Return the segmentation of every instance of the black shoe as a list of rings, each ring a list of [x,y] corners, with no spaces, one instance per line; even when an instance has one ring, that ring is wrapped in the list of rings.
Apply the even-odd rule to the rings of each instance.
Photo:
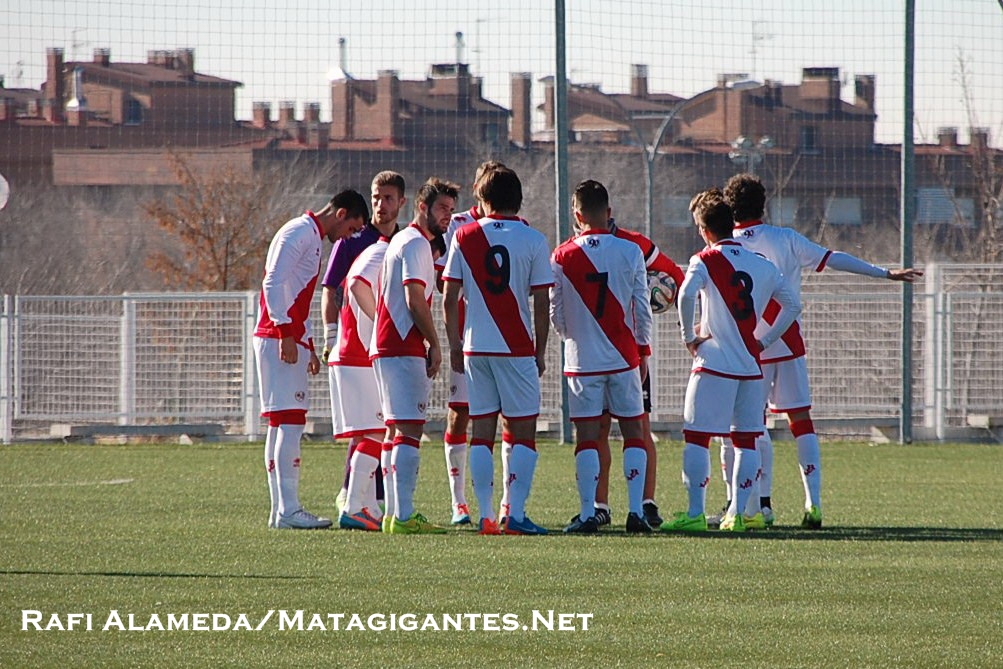
[[[644,503],[642,507],[644,519],[651,528],[659,528],[663,522],[656,504],[652,502]]]
[[[572,518],[571,523],[562,530],[567,534],[593,534],[598,533],[599,527],[594,516],[582,521],[579,514]]]
[[[626,522],[626,531],[629,533],[650,533],[653,531],[651,526],[647,520],[635,513],[632,512],[628,514]]]
[[[595,519],[598,526],[610,525],[611,521],[611,510],[598,507],[595,507]]]

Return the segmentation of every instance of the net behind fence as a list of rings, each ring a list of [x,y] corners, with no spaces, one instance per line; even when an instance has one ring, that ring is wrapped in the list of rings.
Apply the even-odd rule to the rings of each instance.
[[[905,3],[855,0],[575,1],[558,17],[554,3],[373,0],[361,3],[178,0],[174,3],[67,0],[59,3],[17,2],[0,10],[0,291],[22,297],[16,318],[11,307],[3,352],[8,418],[21,420],[230,421],[249,431],[254,397],[245,331],[251,328],[243,291],[257,291],[269,241],[282,223],[349,186],[368,196],[376,172],[397,170],[407,182],[398,223],[410,221],[417,187],[433,174],[463,185],[457,210],[471,207],[473,170],[485,159],[501,160],[518,173],[523,189],[522,216],[555,246],[571,233],[558,225],[557,209],[567,210],[570,192],[557,192],[557,141],[567,142],[568,188],[589,177],[607,185],[617,225],[644,233],[681,266],[702,246],[687,208],[692,195],[739,172],[755,172],[768,190],[765,220],[795,229],[822,245],[895,266],[900,255],[906,66],[914,70],[913,173],[915,265],[948,262],[938,283],[917,289],[913,378],[914,411],[926,422],[962,422],[970,410],[993,414],[1001,376],[985,328],[999,316],[991,267],[1003,262],[1000,202],[1003,198],[1003,5],[986,0],[916,2],[914,54],[907,63]],[[828,271],[804,278],[805,322],[818,412],[873,416],[894,414],[901,390],[898,285]],[[676,345],[661,344],[653,367],[656,417],[669,417],[681,401],[688,358]],[[559,344],[552,337],[543,394],[544,418],[557,420]],[[137,294],[170,292],[163,300],[110,298],[31,302],[28,296]],[[565,37],[567,88],[557,91],[557,35]],[[311,381],[313,414],[328,412],[323,377]],[[659,342],[675,341],[675,325],[665,317],[655,320]],[[431,406],[445,406],[445,381],[435,385]]]

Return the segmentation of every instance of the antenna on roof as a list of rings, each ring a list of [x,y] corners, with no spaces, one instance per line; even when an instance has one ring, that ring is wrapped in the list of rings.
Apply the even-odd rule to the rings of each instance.
[[[755,77],[757,71],[756,66],[758,50],[758,43],[771,39],[775,36],[771,33],[766,32],[759,27],[767,25],[765,21],[754,21],[752,25],[751,46],[749,52],[751,56],[751,76]]]
[[[70,61],[77,61],[78,57],[77,53],[78,49],[86,46],[90,43],[84,40],[82,41],[77,39],[77,34],[87,31],[86,29],[76,28],[71,31],[72,38],[71,40]]]

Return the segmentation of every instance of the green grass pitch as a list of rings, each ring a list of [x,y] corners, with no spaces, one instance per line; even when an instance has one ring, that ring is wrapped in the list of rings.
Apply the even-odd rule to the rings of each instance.
[[[621,531],[626,509],[618,455],[614,455],[613,497],[614,527],[596,537],[562,537],[558,531],[577,510],[571,449],[544,441],[529,509],[533,519],[557,532],[549,537],[479,537],[470,529],[444,536],[388,536],[337,530],[301,532],[267,530],[267,496],[260,444],[93,446],[50,444],[0,447],[0,667],[504,666],[814,667],[1003,667],[1003,523],[1000,508],[1003,450],[1000,446],[823,444],[825,529],[813,533],[797,528],[803,496],[793,443],[777,444],[774,498],[779,528],[742,535],[628,537]],[[534,610],[592,615],[588,631],[315,631],[281,630],[273,619],[260,631],[102,631],[111,609],[143,626],[155,613],[166,627],[168,614],[245,614],[253,627],[270,610],[357,614],[415,614],[509,613],[528,623]],[[343,446],[305,445],[302,496],[309,510],[331,516],[344,458]],[[417,505],[433,521],[448,522],[448,495],[441,445],[424,447]],[[664,516],[685,506],[680,480],[680,443],[661,442],[659,500]],[[91,613],[94,631],[22,631],[22,610],[40,610],[48,624],[51,614]],[[719,506],[723,489],[716,476],[707,499],[710,510]]]

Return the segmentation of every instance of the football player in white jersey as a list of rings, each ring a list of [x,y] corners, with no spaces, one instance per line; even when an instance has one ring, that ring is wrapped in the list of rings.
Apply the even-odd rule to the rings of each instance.
[[[365,199],[356,191],[346,190],[337,194],[316,214],[309,211],[283,225],[274,236],[268,250],[260,298],[259,317],[253,340],[260,390],[261,411],[269,422],[265,445],[265,463],[271,501],[268,527],[283,529],[309,529],[329,527],[332,523],[303,509],[298,496],[301,448],[300,444],[309,405],[308,390],[308,374],[316,375],[320,370],[320,362],[314,350],[309,317],[310,307],[319,273],[323,237],[333,242],[349,236],[362,228],[369,214]]]
[[[432,292],[435,282],[434,259],[430,241],[445,231],[454,210],[459,187],[432,177],[419,188],[415,202],[415,217],[411,224],[392,238],[386,251],[380,276],[372,350],[384,417],[387,424],[396,428],[391,458],[394,482],[395,511],[389,529],[391,534],[440,533],[445,529],[434,525],[414,509],[414,497],[419,465],[419,448],[426,417],[431,381],[443,361],[431,310]]]
[[[371,185],[372,218],[363,229],[333,246],[322,282],[321,310],[325,329],[325,341],[323,361],[328,365],[329,384],[333,425],[337,426],[342,417],[337,415],[340,405],[340,392],[334,370],[337,358],[337,344],[339,315],[343,305],[343,286],[352,263],[363,250],[383,237],[389,238],[399,229],[398,216],[407,201],[405,195],[406,186],[404,178],[397,172],[385,170],[374,175]],[[342,486],[336,498],[339,514],[343,511],[348,492],[351,461],[361,438],[351,436],[347,449]],[[376,479],[378,499],[383,500],[382,477]]]
[[[540,377],[545,369],[545,352],[549,329],[549,290],[553,282],[546,237],[517,216],[522,203],[522,186],[517,174],[506,167],[488,171],[475,186],[484,216],[475,224],[460,228],[452,239],[444,272],[444,313],[452,370],[466,372],[472,428],[469,456],[471,477],[479,508],[481,534],[545,535],[546,530],[532,522],[524,511],[536,468],[535,428],[540,409]],[[509,463],[509,515],[503,528],[498,525],[493,508],[494,463],[492,455],[499,413],[508,420],[513,445]],[[459,320],[460,289],[468,306],[461,335]]]
[[[754,439],[762,432],[762,374],[759,363],[759,353],[779,338],[801,312],[797,297],[783,281],[779,270],[767,260],[745,248],[732,238],[732,211],[715,188],[696,195],[690,206],[696,226],[707,247],[692,257],[677,299],[683,340],[693,359],[683,412],[684,423],[683,478],[689,498],[689,508],[661,526],[665,531],[706,531],[707,524],[705,512],[706,486],[710,479],[710,438],[729,435],[737,449],[732,484],[735,491],[733,503],[721,525],[722,530],[745,531],[743,511],[760,468]],[[781,306],[771,327],[757,336],[756,327],[771,299]],[[700,328],[695,327],[696,302],[700,298]]]
[[[444,437],[444,448],[447,477],[450,483],[452,517],[451,522],[455,525],[470,525],[470,514],[465,492],[467,457],[467,432],[469,421],[468,392],[464,374],[450,369],[450,388]],[[483,216],[476,202],[469,210],[453,214],[443,240],[447,249],[457,229],[478,221]],[[487,170],[505,166],[501,163],[489,160],[481,163],[475,171],[474,182],[476,200],[476,183]],[[439,293],[443,292],[443,281],[441,275],[445,267],[445,253],[436,260],[437,286]],[[503,438],[503,464],[507,474],[506,442]],[[465,308],[461,292],[460,312],[461,328]],[[507,496],[503,496],[503,504],[507,504]],[[503,425],[503,435],[508,433]],[[512,449],[509,443],[507,450]]]
[[[821,271],[826,268],[895,281],[913,282],[922,272],[911,268],[891,269],[875,266],[847,253],[832,251],[809,240],[795,230],[767,224],[762,221],[766,199],[764,186],[754,174],[738,174],[728,181],[723,193],[726,202],[732,207],[735,219],[734,236],[747,248],[766,257],[778,267],[791,291],[800,299],[802,270]],[[768,394],[764,403],[773,413],[787,413],[790,429],[796,440],[801,473],[805,492],[805,504],[801,527],[818,530],[822,523],[820,446],[810,415],[811,397],[804,346],[799,323],[795,322],[761,357],[765,380],[764,391]],[[767,526],[773,523],[772,494],[773,447],[768,430],[756,441],[764,464],[759,493],[750,500],[750,507],[743,510],[753,524]],[[732,451],[726,444],[722,447],[722,470],[729,476]],[[771,306],[766,313],[766,322],[760,324],[758,332],[770,326],[775,308]]]
[[[601,447],[609,461],[609,443],[600,441],[600,420],[605,409],[618,420],[623,438],[623,469],[627,484],[629,507],[626,531],[651,533],[642,508],[647,459],[643,430],[644,409],[642,380],[647,374],[647,359],[650,355],[652,319],[644,257],[638,244],[617,237],[611,232],[609,196],[605,187],[597,181],[586,180],[577,185],[572,200],[577,235],[554,250],[551,261],[555,284],[551,290],[550,317],[555,330],[564,339],[564,373],[568,386],[570,415],[576,429],[575,463],[580,510],[563,532],[591,534],[600,530],[595,514],[596,492],[600,476]]]
[[[390,238],[384,236],[362,251],[352,264],[347,273],[341,311],[338,321],[338,334],[329,369],[333,388],[345,389],[332,396],[335,439],[350,438],[353,445],[346,496],[339,518],[339,527],[378,532],[381,528],[381,515],[377,499],[376,485],[386,431],[376,378],[370,357],[369,346],[371,342],[376,303],[375,289],[378,283],[379,274]]]

